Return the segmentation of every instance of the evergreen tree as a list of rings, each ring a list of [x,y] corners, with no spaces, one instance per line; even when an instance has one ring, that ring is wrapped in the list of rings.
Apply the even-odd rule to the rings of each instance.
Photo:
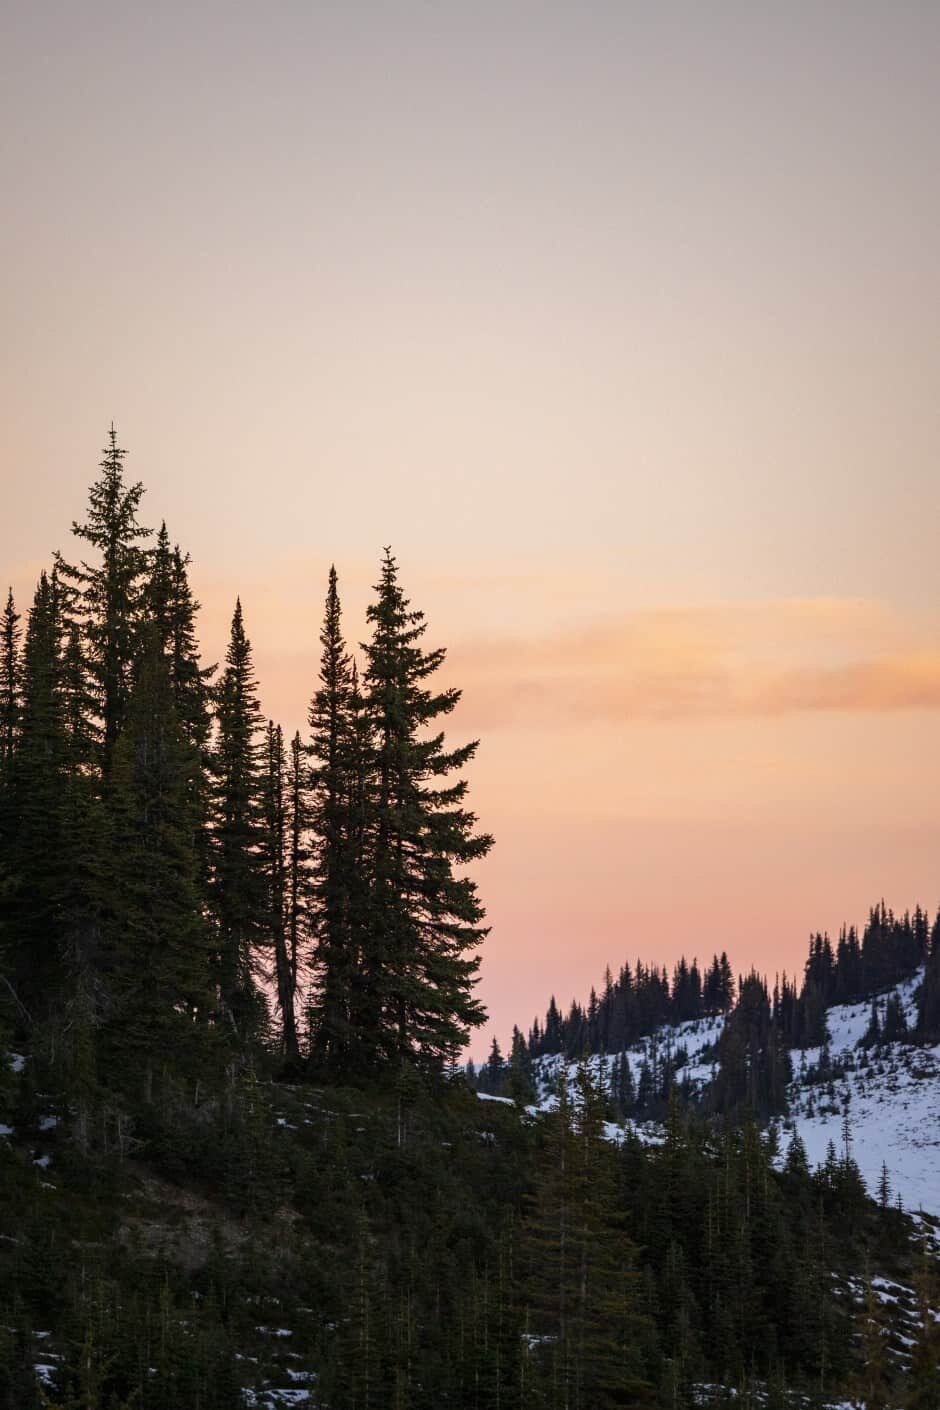
[[[68,744],[63,705],[59,647],[60,627],[56,597],[50,577],[43,571],[29,612],[22,661],[22,704],[19,736],[10,785],[7,898],[3,909],[6,947],[18,1000],[18,1018],[48,1010],[60,988],[64,974],[65,943],[63,907],[70,879],[68,835],[66,831]]]
[[[14,754],[20,719],[20,661],[19,656],[20,624],[20,614],[16,612],[11,587],[0,623],[0,788],[8,788],[11,780]]]
[[[905,1011],[899,995],[895,992],[890,995],[886,1003],[883,1035],[885,1043],[896,1042],[906,1038],[908,1033],[908,1026]]]
[[[206,749],[211,727],[210,683],[215,667],[202,668],[196,631],[196,618],[200,604],[194,599],[188,578],[189,556],[182,553],[178,545],[171,547],[165,521],[159,530],[154,548],[149,555],[149,569],[143,591],[143,609],[147,619],[154,627],[167,662],[178,720],[191,744],[201,753]]]
[[[138,665],[124,729],[115,747],[107,798],[109,830],[108,907],[106,961],[101,970],[108,990],[107,1029],[124,1081],[139,1081],[145,1102],[153,1100],[155,1080],[193,1049],[195,1036],[208,1017],[210,988],[207,938],[198,900],[199,861],[194,832],[192,776],[199,763],[177,720],[166,663],[155,635],[150,636]]]
[[[734,979],[726,952],[722,952],[721,956],[715,955],[704,981],[703,1002],[706,1012],[728,1012],[734,1003]]]
[[[784,1168],[785,1172],[793,1181],[803,1183],[809,1179],[809,1164],[805,1144],[800,1136],[798,1131],[794,1131],[788,1150]]]
[[[147,576],[143,588],[143,608],[148,621],[152,624],[161,649],[166,653],[171,640],[172,552],[165,519],[158,530],[154,546],[149,555]]]
[[[123,463],[126,452],[118,446],[113,425],[100,467],[102,474],[90,489],[87,522],[73,525],[73,533],[97,551],[101,563],[74,567],[59,557],[57,564],[69,602],[68,617],[74,609],[81,614],[88,664],[101,724],[104,771],[108,772],[112,754],[126,714],[142,607],[142,580],[148,558],[140,543],[150,532],[138,525],[137,516],[144,487],[139,483],[125,485]]]
[[[356,1042],[355,1063],[361,1069],[368,1068],[375,1058],[375,1035],[380,1031],[381,993],[367,959],[370,953],[369,934],[373,922],[372,901],[375,870],[374,784],[373,761],[374,756],[372,723],[366,700],[361,690],[358,669],[354,660],[351,669],[348,712],[341,767],[347,786],[346,835],[346,887],[351,955],[355,957],[351,988],[350,1028]]]
[[[217,729],[213,755],[212,842],[212,897],[217,929],[217,976],[220,1006],[227,1020],[242,1037],[250,1036],[264,1022],[264,1005],[253,978],[255,948],[264,941],[267,903],[261,808],[262,778],[259,754],[261,719],[250,643],[245,633],[241,601],[236,601],[226,662],[217,693]]]
[[[311,1013],[316,1064],[339,1067],[348,1061],[354,1041],[354,989],[359,958],[352,926],[353,846],[351,757],[352,731],[351,713],[352,665],[342,633],[340,601],[335,567],[331,567],[320,643],[322,650],[318,686],[310,706],[314,832],[317,840],[314,884],[315,924],[317,943],[317,990]]]
[[[287,766],[281,727],[269,721],[266,736],[263,802],[263,850],[266,870],[268,927],[274,959],[274,974],[283,1048],[288,1064],[296,1065],[299,1055],[295,1009],[297,971],[292,959],[289,935],[290,918],[288,840],[288,808],[285,779]]]
[[[182,553],[178,545],[172,548],[164,522],[149,557],[148,573],[143,590],[143,613],[155,631],[167,664],[177,719],[201,764],[192,777],[193,804],[200,863],[200,886],[204,895],[208,892],[211,848],[209,833],[210,792],[208,781],[213,762],[210,751],[212,680],[216,667],[202,667],[195,622],[200,605],[193,597],[188,578],[189,556]]]
[[[521,1106],[532,1101],[535,1095],[533,1084],[531,1063],[524,1037],[518,1027],[513,1026],[509,1065],[508,1095]]]
[[[286,934],[287,960],[291,991],[296,1001],[301,971],[301,956],[308,934],[310,887],[310,854],[307,842],[309,807],[308,773],[305,750],[298,730],[291,741],[288,765],[287,792],[287,858]]]
[[[555,998],[552,994],[548,1005],[540,1050],[541,1053],[554,1054],[561,1051],[563,1042],[562,1033],[562,1018]]]
[[[83,694],[80,658],[76,666],[73,630],[63,648],[62,594],[55,572],[41,575],[29,616],[22,658],[20,729],[9,788],[4,795],[4,827],[8,831],[0,912],[8,976],[3,987],[12,1001],[15,1024],[55,1066],[56,1081],[67,1086],[78,1107],[77,1136],[84,1143],[91,1054],[97,990],[95,967],[100,961],[100,868],[104,847],[96,779],[88,768],[91,728],[82,714]]]
[[[78,625],[74,621],[69,624],[61,660],[61,690],[64,722],[68,741],[68,755],[73,771],[82,771],[92,768],[95,760],[97,735],[94,724],[95,700],[93,689],[85,663],[85,657]]]
[[[375,602],[367,610],[374,634],[366,648],[366,698],[374,736],[373,755],[374,878],[365,969],[378,1003],[377,1047],[388,1056],[438,1067],[466,1044],[470,1030],[485,1020],[482,1006],[473,994],[480,959],[471,953],[484,938],[483,911],[473,880],[453,870],[487,854],[492,837],[474,832],[476,817],[464,807],[467,782],[447,780],[474,757],[476,742],[448,751],[442,733],[429,732],[437,718],[452,711],[461,693],[452,688],[434,692],[426,684],[444,662],[444,649],[425,650],[420,643],[426,626],[422,613],[411,608],[399,584],[396,560],[386,551]]]
[[[862,1040],[863,1044],[867,1046],[876,1046],[880,1043],[882,1034],[879,1012],[878,998],[873,996],[871,1003],[871,1012],[868,1026]]]
[[[882,1162],[882,1167],[878,1185],[878,1201],[882,1210],[887,1210],[889,1206],[891,1197],[891,1188],[888,1170],[885,1162]]]
[[[740,982],[737,1003],[727,1021],[718,1042],[719,1069],[710,1097],[716,1109],[729,1114],[744,1106],[751,1114],[762,1118],[786,1111],[786,1086],[792,1075],[788,1053],[773,1025],[769,998],[765,984],[754,971]]]
[[[932,929],[930,952],[926,962],[918,999],[918,1018],[917,1027],[918,1035],[922,1040],[935,1041],[940,1037],[940,912],[939,910]]]
[[[20,628],[11,588],[0,624],[0,964],[3,960],[5,900],[13,883],[12,870],[16,838],[16,826],[13,796],[14,762],[20,724],[21,704],[21,665],[19,648]]]
[[[622,1120],[631,1115],[636,1103],[636,1094],[631,1065],[625,1050],[621,1050],[614,1078],[614,1098],[616,1107]]]
[[[499,1094],[501,1090],[505,1068],[505,1064],[497,1037],[494,1035],[491,1045],[490,1053],[484,1068],[481,1072],[481,1078],[485,1072],[486,1087],[489,1092],[495,1095]]]

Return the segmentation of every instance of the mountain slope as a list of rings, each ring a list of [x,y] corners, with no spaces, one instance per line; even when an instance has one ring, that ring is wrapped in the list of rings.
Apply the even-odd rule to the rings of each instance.
[[[781,1121],[781,1147],[784,1153],[794,1133],[799,1133],[813,1167],[824,1161],[830,1141],[841,1153],[847,1113],[853,1155],[873,1197],[878,1193],[883,1164],[887,1169],[892,1202],[899,1197],[905,1209],[940,1215],[940,1045],[927,1046],[901,1041],[865,1046],[873,1002],[870,997],[858,1003],[830,1007],[826,1014],[828,1045],[793,1052],[794,1078],[787,1091],[789,1113]],[[638,1085],[644,1064],[652,1066],[686,1052],[677,1076],[700,1096],[715,1074],[715,1047],[727,1021],[721,1015],[672,1026],[666,1025],[625,1050],[634,1084]],[[556,1055],[536,1059],[533,1066],[537,1109],[550,1109],[554,1102],[553,1091],[563,1065],[573,1080],[579,1064]],[[876,997],[881,1009],[892,993],[898,994],[910,1027],[916,1016],[916,993],[924,975],[921,968],[907,981]],[[657,1122],[609,1123],[612,1138],[632,1126],[645,1140],[657,1140],[661,1129]],[[588,1058],[592,1070],[610,1075],[615,1053]]]

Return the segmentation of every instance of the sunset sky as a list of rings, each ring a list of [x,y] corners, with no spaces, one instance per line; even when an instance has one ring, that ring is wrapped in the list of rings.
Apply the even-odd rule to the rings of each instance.
[[[937,907],[940,884],[940,6],[933,3],[502,3],[36,4],[8,10],[0,30],[0,454],[3,471],[0,572],[24,608],[36,575],[82,509],[112,416],[132,474],[147,484],[146,514],[192,552],[207,659],[222,656],[234,595],[240,591],[268,712],[291,730],[302,723],[314,679],[326,573],[335,558],[354,642],[384,544],[398,553],[404,584],[430,621],[428,642],[450,646],[446,678],[466,691],[452,731],[482,739],[471,797],[498,844],[478,873],[491,924],[481,987],[493,1020],[473,1052],[542,1011],[552,990],[565,1003],[627,957],[661,961],[727,948],[736,967],[795,968],[810,930],[863,920],[869,902]]]

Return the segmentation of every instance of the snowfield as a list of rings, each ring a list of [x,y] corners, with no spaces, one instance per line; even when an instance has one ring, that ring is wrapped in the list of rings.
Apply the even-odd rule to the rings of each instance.
[[[794,1080],[788,1091],[789,1113],[782,1123],[781,1160],[795,1131],[800,1133],[812,1167],[824,1162],[830,1140],[842,1152],[844,1113],[848,1114],[853,1154],[871,1194],[876,1195],[884,1164],[887,1168],[892,1202],[899,1198],[906,1209],[940,1215],[940,1047],[897,1042],[867,1049],[862,1044],[870,1023],[871,999],[861,1003],[831,1007],[827,1012],[828,1052],[837,1074],[821,1082],[816,1074],[822,1049],[793,1050]],[[660,1029],[626,1050],[635,1084],[642,1064],[684,1048],[689,1058],[678,1074],[700,1090],[710,1079],[714,1070],[706,1055],[722,1033],[724,1018],[714,1017]],[[534,1062],[538,1099],[528,1110],[533,1114],[554,1108],[553,1088],[564,1064],[573,1090],[579,1064],[556,1055]],[[909,980],[878,997],[881,1010],[891,991],[899,994],[910,1026],[916,1018],[916,993],[922,977],[922,969]],[[593,1074],[600,1076],[609,1071],[617,1054],[592,1056],[587,1062]],[[643,1140],[658,1141],[663,1133],[656,1123],[641,1123],[634,1128]],[[626,1127],[608,1122],[608,1138],[622,1141]]]
[[[859,1046],[868,1028],[871,1001],[830,1008],[827,1014],[831,1058],[852,1063],[851,1070],[833,1080],[836,1110],[831,1097],[820,1100],[821,1087],[806,1085],[800,1078],[800,1053],[793,1054],[796,1079],[789,1090],[790,1122],[804,1141],[811,1164],[823,1162],[830,1139],[840,1150],[843,1112],[848,1110],[853,1154],[871,1194],[876,1192],[883,1164],[887,1167],[893,1198],[899,1196],[906,1209],[940,1213],[940,1047],[893,1043],[868,1052]],[[896,988],[911,1027],[916,1019],[915,994],[923,974],[920,970],[914,977]],[[820,1049],[806,1049],[805,1063],[807,1070],[819,1063]]]

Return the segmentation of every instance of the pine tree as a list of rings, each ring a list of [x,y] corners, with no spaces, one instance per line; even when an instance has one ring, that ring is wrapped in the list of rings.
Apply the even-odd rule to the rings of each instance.
[[[288,968],[292,992],[296,1000],[301,972],[301,956],[308,937],[310,886],[310,855],[307,842],[309,809],[308,771],[304,747],[298,730],[291,741],[288,765],[287,792],[287,856],[286,937]]]
[[[22,659],[22,701],[19,736],[10,786],[7,901],[4,907],[5,943],[20,1007],[20,1016],[47,1011],[62,983],[64,956],[63,902],[69,885],[69,857],[66,832],[68,744],[61,689],[60,628],[56,597],[50,577],[43,571],[29,612]]]
[[[166,663],[155,635],[151,635],[137,668],[124,729],[115,747],[108,791],[109,848],[107,945],[104,978],[108,991],[108,1033],[126,1082],[138,1081],[145,1101],[153,1100],[155,1078],[193,1048],[199,1028],[208,1016],[210,993],[207,939],[199,905],[199,861],[194,834],[192,776],[199,763],[177,719]]]
[[[200,862],[200,885],[204,896],[208,892],[210,864],[209,812],[210,802],[208,780],[212,767],[210,747],[212,684],[215,666],[202,667],[195,621],[200,605],[193,597],[188,578],[189,556],[182,553],[178,545],[172,548],[164,522],[149,557],[148,572],[143,591],[143,615],[155,630],[167,664],[178,721],[188,741],[196,751],[201,766],[192,777],[194,813]]]
[[[88,1150],[91,1138],[91,1121],[98,1099],[96,1038],[101,1016],[103,945],[102,919],[107,900],[107,867],[111,846],[106,823],[104,801],[96,768],[98,735],[95,724],[95,702],[76,621],[68,624],[60,661],[60,697],[66,740],[65,780],[63,793],[64,877],[60,905],[66,972],[64,1015],[57,1045],[64,1079],[70,1091],[74,1114],[74,1127],[80,1147]]]
[[[513,1026],[509,1065],[508,1095],[521,1106],[533,1100],[535,1095],[532,1078],[531,1064],[524,1036],[517,1026]]]
[[[97,735],[94,724],[95,698],[87,669],[78,625],[73,621],[68,627],[61,659],[61,687],[64,722],[68,740],[69,761],[73,770],[80,771],[90,768],[94,764]]]
[[[375,1060],[375,1035],[380,1031],[381,991],[369,964],[375,860],[374,757],[372,722],[366,699],[362,693],[357,665],[352,661],[347,721],[348,727],[343,738],[342,772],[346,780],[347,804],[345,829],[346,867],[346,889],[351,954],[356,958],[352,969],[350,1027],[355,1041],[354,1063],[361,1069],[367,1069]]]
[[[320,642],[322,650],[318,685],[309,710],[312,757],[312,807],[316,844],[314,886],[317,981],[311,1016],[316,1065],[338,1068],[347,1063],[355,1040],[353,1011],[355,978],[359,961],[352,923],[353,824],[351,815],[353,780],[350,773],[352,665],[342,633],[336,568],[331,566]]]
[[[888,997],[886,1004],[883,1032],[884,1041],[888,1043],[900,1041],[907,1037],[908,1029],[906,1014],[899,995],[895,992]]]
[[[452,711],[461,695],[455,688],[434,692],[425,684],[444,662],[444,649],[425,650],[420,643],[426,627],[423,614],[411,608],[399,584],[396,560],[387,550],[374,601],[366,613],[374,631],[366,650],[366,698],[374,737],[371,775],[374,779],[374,873],[366,972],[378,1002],[379,1028],[375,1035],[377,1049],[399,1061],[439,1067],[464,1046],[471,1030],[485,1020],[484,1009],[473,993],[480,958],[471,954],[484,938],[483,911],[473,880],[453,871],[487,854],[493,839],[474,832],[476,817],[465,808],[466,781],[447,782],[474,757],[476,742],[448,752],[442,733],[429,732],[437,718]]]
[[[0,788],[9,787],[12,774],[14,753],[19,728],[21,697],[19,646],[20,634],[20,614],[16,611],[11,587],[0,623]]]
[[[616,1074],[614,1095],[616,1104],[622,1119],[626,1118],[632,1114],[636,1101],[636,1093],[631,1064],[625,1050],[622,1049],[619,1058],[619,1063]]]
[[[487,1089],[491,1094],[498,1095],[501,1090],[505,1068],[505,1064],[497,1037],[494,1034],[489,1055],[485,1067]]]
[[[205,751],[210,733],[210,683],[215,667],[202,668],[196,631],[196,618],[200,604],[194,599],[188,578],[189,556],[182,553],[178,544],[171,548],[165,521],[159,530],[154,548],[149,555],[149,569],[143,591],[143,610],[148,621],[155,627],[162,650],[166,656],[177,716],[190,743],[200,752]]]
[[[84,1117],[90,1099],[97,984],[94,967],[100,962],[100,870],[104,851],[98,782],[88,766],[93,729],[82,709],[86,703],[83,673],[71,629],[63,647],[62,593],[56,572],[42,574],[29,616],[22,658],[20,730],[4,812],[9,839],[4,858],[2,929],[16,1022],[55,1061],[56,1077],[76,1102],[78,1143],[85,1143]]]
[[[940,910],[932,926],[930,952],[925,964],[924,977],[920,989],[917,1030],[920,1039],[936,1041],[940,1036]]]
[[[877,1046],[881,1040],[881,1024],[877,997],[873,996],[871,1003],[871,1012],[868,1026],[862,1041],[867,1046]]]
[[[266,913],[266,890],[261,809],[262,780],[259,754],[261,719],[250,643],[245,633],[240,599],[235,606],[225,667],[217,694],[217,731],[213,755],[212,842],[212,898],[217,927],[217,961],[219,1001],[227,1022],[244,1038],[257,1030],[264,1018],[264,1004],[253,979],[254,949],[263,942]]]
[[[143,608],[147,618],[154,628],[161,650],[167,652],[171,637],[172,551],[165,519],[157,533],[155,544],[149,555],[147,576],[143,589]]]
[[[296,966],[292,964],[289,940],[288,808],[285,778],[287,768],[281,727],[268,722],[266,738],[263,801],[263,847],[267,885],[267,921],[274,958],[274,975],[284,1054],[289,1064],[296,1065],[299,1055],[295,1010]]]
[[[883,1162],[880,1176],[878,1184],[878,1200],[880,1207],[883,1211],[888,1209],[891,1197],[891,1187],[887,1165]]]
[[[805,1144],[799,1134],[798,1130],[795,1130],[790,1141],[784,1166],[784,1170],[788,1177],[801,1185],[805,1185],[809,1179],[809,1164]]]
[[[0,905],[13,885],[12,869],[16,839],[16,822],[13,796],[14,764],[20,724],[21,706],[21,664],[19,648],[20,630],[20,617],[15,607],[11,588],[0,624]],[[2,918],[6,909],[0,909],[0,962],[3,957],[4,943]]]
[[[142,581],[148,557],[140,543],[150,532],[138,525],[137,516],[143,492],[142,484],[125,485],[123,463],[126,452],[118,446],[113,424],[100,466],[102,475],[90,488],[87,522],[73,525],[73,533],[100,553],[100,564],[74,567],[58,556],[57,563],[67,601],[66,620],[76,611],[80,614],[87,651],[87,660],[101,723],[103,767],[107,774],[113,750],[126,716],[142,606]]]
[[[555,998],[552,994],[547,1010],[541,1051],[547,1054],[554,1054],[561,1051],[563,1042],[562,1033],[562,1018]]]

